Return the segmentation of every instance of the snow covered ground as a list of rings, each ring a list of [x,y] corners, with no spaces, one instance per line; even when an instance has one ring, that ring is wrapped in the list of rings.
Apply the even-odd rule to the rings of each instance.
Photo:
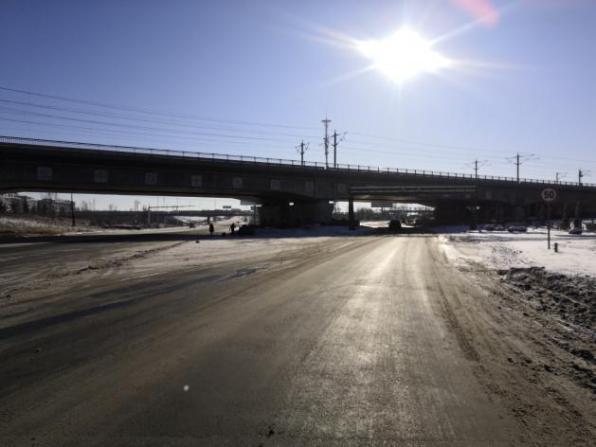
[[[450,260],[458,265],[463,266],[475,263],[479,263],[495,269],[508,269],[514,267],[528,267],[533,266],[544,267],[546,270],[570,275],[581,274],[596,276],[596,233],[585,232],[581,235],[570,235],[564,231],[554,230],[550,233],[552,238],[551,250],[547,250],[547,234],[545,228],[529,229],[527,233],[510,233],[506,231],[484,232],[463,232],[461,228],[442,228],[440,239],[445,254]],[[555,253],[553,249],[554,243],[558,244],[559,252]]]

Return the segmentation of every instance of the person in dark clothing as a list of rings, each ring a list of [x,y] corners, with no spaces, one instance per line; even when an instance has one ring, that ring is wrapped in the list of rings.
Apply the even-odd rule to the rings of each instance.
[[[230,231],[232,235],[234,234],[236,226],[235,223],[232,223],[230,226]]]
[[[214,227],[212,223],[209,223],[209,232],[212,237],[214,232]]]

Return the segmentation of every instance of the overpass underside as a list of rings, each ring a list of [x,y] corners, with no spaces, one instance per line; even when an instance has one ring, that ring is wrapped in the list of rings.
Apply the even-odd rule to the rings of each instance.
[[[50,142],[33,144],[0,142],[0,192],[19,191],[41,191],[203,197],[223,197],[253,200],[260,204],[257,217],[262,225],[296,225],[331,222],[334,201],[348,201],[352,210],[354,201],[385,200],[423,204],[435,208],[438,223],[499,222],[547,218],[547,210],[540,193],[545,188],[557,189],[557,200],[551,206],[551,218],[596,215],[596,186],[589,186],[531,181],[518,182],[501,178],[474,178],[467,176],[443,173],[345,168],[327,168],[317,165],[304,165],[290,161],[248,161],[250,157],[239,159],[208,158],[195,154],[182,156],[160,153],[135,152],[134,148],[100,149],[69,147],[70,143]]]

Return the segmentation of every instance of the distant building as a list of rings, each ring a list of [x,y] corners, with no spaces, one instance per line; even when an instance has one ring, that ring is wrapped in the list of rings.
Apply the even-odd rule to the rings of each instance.
[[[14,193],[9,193],[0,195],[0,211],[4,213],[19,214],[27,214],[35,211],[36,207],[37,201],[31,197]]]
[[[58,216],[67,216],[70,212],[71,206],[71,202],[68,200],[45,198],[37,201],[36,206],[36,213],[41,215]]]

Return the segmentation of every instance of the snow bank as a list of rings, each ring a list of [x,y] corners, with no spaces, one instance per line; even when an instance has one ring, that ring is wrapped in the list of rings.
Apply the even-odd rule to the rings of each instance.
[[[444,234],[439,237],[440,243],[446,257],[457,265],[476,263],[484,264],[490,268],[501,269],[536,266],[543,267],[550,271],[568,274],[583,274],[596,276],[596,234],[586,232],[582,235],[570,235],[563,231],[553,230],[551,234],[551,250],[547,250],[547,236],[546,229],[541,228],[522,233],[496,232],[472,232]],[[558,244],[559,252],[555,253],[553,249],[554,243]]]

